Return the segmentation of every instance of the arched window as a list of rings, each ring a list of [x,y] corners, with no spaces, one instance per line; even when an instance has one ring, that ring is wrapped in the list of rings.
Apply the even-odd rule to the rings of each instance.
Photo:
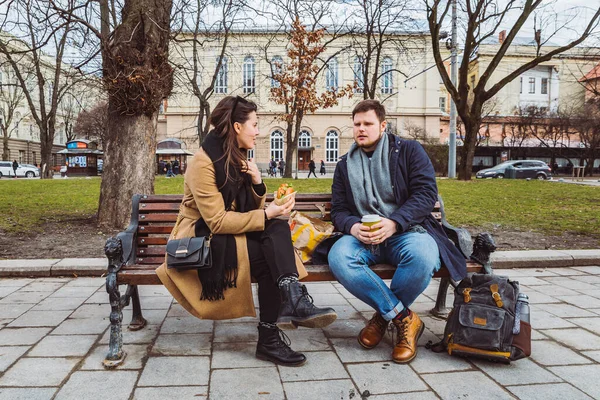
[[[247,152],[247,159],[249,160],[254,158],[254,149],[248,149]]]
[[[393,74],[392,70],[393,68],[393,64],[391,58],[385,57],[381,65],[382,80],[381,83],[381,92],[385,94],[391,94],[393,89]]]
[[[299,138],[298,145],[299,148],[307,148],[311,147],[311,137],[309,132],[305,130],[301,130]]]
[[[361,56],[356,56],[354,60],[353,70],[354,76],[354,80],[356,84],[356,89],[355,87],[354,92],[358,93],[362,93],[364,90],[364,58]]]
[[[244,58],[243,69],[243,93],[247,94],[255,92],[255,62],[253,56],[248,56]]]
[[[223,93],[221,94],[227,93],[228,89],[227,90],[228,82],[228,62],[225,56],[222,61],[221,66],[217,75],[215,86],[215,93]],[[219,61],[219,57],[217,57],[217,64]]]
[[[271,133],[270,144],[270,158],[277,160],[283,159],[284,143],[283,134],[280,130],[276,130]]]
[[[326,162],[337,162],[339,154],[339,141],[338,134],[335,130],[331,130],[327,132],[326,139]]]
[[[280,87],[280,83],[278,80],[274,79],[274,75],[281,74],[283,70],[283,60],[281,56],[274,56],[271,61],[271,87]]]
[[[327,64],[326,77],[326,89],[330,91],[334,91],[338,89],[338,63],[336,58],[331,58]]]

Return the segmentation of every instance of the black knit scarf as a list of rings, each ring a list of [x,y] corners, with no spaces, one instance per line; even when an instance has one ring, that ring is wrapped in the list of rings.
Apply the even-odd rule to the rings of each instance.
[[[213,234],[211,242],[212,267],[208,269],[199,269],[198,274],[202,287],[201,300],[207,300],[211,301],[224,299],[224,291],[228,288],[236,287],[238,271],[236,245],[234,236],[230,234]],[[226,210],[230,210],[234,199],[236,204],[236,212],[246,212],[258,208],[251,193],[251,177],[247,174],[236,171],[230,171],[230,174],[236,174],[241,178],[235,181],[231,179],[227,180],[226,171],[226,159],[224,155],[224,140],[218,137],[212,130],[203,141],[202,147],[212,161],[214,166],[217,186],[223,198]],[[210,235],[210,230],[204,220],[200,218],[195,225],[195,233],[197,237]]]

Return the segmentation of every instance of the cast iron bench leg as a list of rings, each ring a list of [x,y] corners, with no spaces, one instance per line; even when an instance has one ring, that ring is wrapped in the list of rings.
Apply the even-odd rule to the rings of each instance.
[[[435,317],[443,319],[447,319],[448,315],[452,308],[446,307],[446,299],[448,288],[450,284],[450,278],[445,277],[441,278],[435,306],[430,312]]]
[[[132,319],[128,327],[128,329],[132,331],[136,331],[141,329],[145,326],[147,322],[142,315],[142,313],[139,296],[138,287],[134,285],[129,285],[127,292],[127,296],[130,296],[132,301]]]
[[[105,247],[105,253],[109,260],[108,272],[106,280],[106,288],[109,298],[111,308],[110,319],[110,324],[109,350],[103,363],[104,367],[108,369],[117,367],[124,361],[126,354],[123,349],[121,324],[122,320],[122,304],[117,281],[117,273],[121,266],[122,250],[121,240],[115,238],[111,238],[107,240]]]

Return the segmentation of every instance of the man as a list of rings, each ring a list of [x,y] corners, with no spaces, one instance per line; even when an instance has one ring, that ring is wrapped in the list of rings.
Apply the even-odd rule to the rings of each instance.
[[[309,163],[309,173],[307,177],[307,178],[311,178],[310,177],[312,173],[316,179],[317,177],[315,170],[316,172],[316,165],[314,161],[314,160],[311,159]]]
[[[399,138],[386,133],[385,108],[377,100],[363,100],[355,107],[352,114],[354,143],[336,166],[332,187],[332,204],[331,217],[336,228],[345,234],[331,247],[328,258],[331,271],[349,292],[375,309],[375,314],[358,336],[359,343],[369,350],[380,343],[390,322],[397,332],[392,354],[393,362],[408,363],[417,355],[417,342],[424,329],[424,324],[415,312],[410,311],[409,307],[428,285],[434,272],[444,263],[454,280],[462,279],[466,273],[465,258],[449,240],[431,213],[437,199],[437,189],[433,166],[419,142]],[[369,267],[380,262],[398,266],[389,288]],[[370,228],[361,223],[361,216],[376,214],[382,219]]]
[[[16,172],[17,170],[19,165],[18,164],[16,160],[13,160],[12,167],[14,174],[15,179],[17,175],[16,176]]]
[[[282,159],[280,159],[278,164],[278,168],[280,173],[280,177],[283,177],[285,168],[285,161]]]

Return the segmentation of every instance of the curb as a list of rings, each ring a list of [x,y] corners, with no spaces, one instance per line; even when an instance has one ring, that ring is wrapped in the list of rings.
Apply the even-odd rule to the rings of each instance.
[[[104,258],[66,258],[64,259],[32,259],[0,260],[0,277],[76,277],[80,276],[93,277],[104,276],[109,262]],[[581,266],[600,266],[600,249],[587,249],[583,250],[535,250],[513,251],[502,251],[493,253],[491,258],[494,270],[520,268],[559,268]]]

